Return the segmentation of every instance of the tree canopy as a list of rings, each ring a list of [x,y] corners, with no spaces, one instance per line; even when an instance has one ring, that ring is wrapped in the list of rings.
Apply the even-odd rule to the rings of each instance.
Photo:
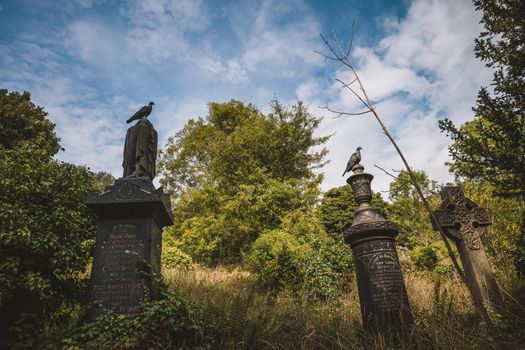
[[[454,142],[449,149],[454,162],[450,167],[456,174],[474,179],[483,179],[496,185],[501,194],[525,198],[525,28],[525,5],[524,1],[504,0],[474,0],[475,8],[482,12],[482,21],[485,29],[475,41],[475,54],[490,68],[495,71],[492,84],[493,92],[484,86],[479,92],[476,107],[474,107],[475,118],[458,128],[449,120],[440,121],[440,128],[448,134]]]
[[[161,182],[174,196],[174,211],[176,223],[170,230],[177,238],[181,248],[199,262],[209,265],[237,263],[249,252],[253,243],[263,231],[277,228],[286,214],[295,209],[312,207],[317,200],[321,177],[314,174],[313,170],[323,165],[325,150],[322,146],[328,137],[314,137],[314,132],[321,120],[308,113],[306,107],[300,102],[288,109],[276,101],[272,102],[270,114],[265,115],[252,105],[233,100],[226,103],[209,103],[209,114],[204,118],[190,119],[182,130],[169,139],[167,146],[161,154],[160,166]]]
[[[252,182],[262,175],[282,181],[289,179],[310,179],[314,176],[312,170],[323,165],[323,159],[327,152],[325,148],[312,149],[324,144],[329,137],[314,137],[314,131],[321,120],[309,114],[303,103],[299,102],[289,110],[276,101],[271,103],[271,111],[266,117],[251,104],[246,105],[239,101],[232,100],[226,103],[209,103],[209,114],[204,118],[192,119],[187,122],[183,129],[170,138],[166,147],[161,155],[160,166],[161,182],[168,191],[178,195],[188,188],[202,187],[204,183],[214,183],[230,193],[236,192],[238,184]]]
[[[0,132],[2,136],[0,144],[0,315],[0,348],[33,348],[39,340],[37,335],[45,322],[50,326],[53,312],[67,303],[82,300],[82,294],[85,289],[85,278],[82,274],[86,269],[91,248],[94,242],[94,218],[86,209],[84,204],[87,191],[93,188],[93,175],[88,169],[57,161],[51,158],[60,148],[59,141],[54,132],[54,126],[47,118],[43,109],[31,103],[29,93],[9,92],[0,89]]]

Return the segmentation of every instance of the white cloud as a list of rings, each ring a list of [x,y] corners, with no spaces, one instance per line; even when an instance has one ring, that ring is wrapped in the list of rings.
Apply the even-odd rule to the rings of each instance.
[[[374,162],[386,169],[401,169],[400,160],[371,115],[333,119],[331,114],[318,108],[328,102],[331,107],[359,112],[362,108],[358,99],[325,77],[315,77],[324,60],[313,52],[323,48],[318,33],[325,30],[318,15],[301,0],[279,1],[275,0],[249,1],[211,7],[216,3],[188,0],[136,0],[122,4],[113,21],[105,17],[74,17],[42,33],[22,32],[15,43],[0,43],[0,78],[4,87],[31,91],[36,102],[44,107],[54,122],[66,151],[59,154],[59,158],[77,164],[87,164],[95,170],[105,170],[119,176],[126,118],[147,101],[137,100],[139,96],[150,96],[157,104],[151,117],[159,131],[159,146],[163,147],[168,137],[180,129],[189,118],[207,115],[207,102],[235,98],[255,103],[265,113],[274,95],[293,103],[289,90],[295,90],[296,97],[308,103],[313,114],[326,117],[320,126],[319,135],[336,133],[328,143],[330,163],[326,168],[325,189],[344,184],[341,174],[349,156],[358,145],[364,147],[363,158],[367,170],[375,175],[374,190],[386,190],[391,179],[373,166]],[[383,24],[387,34],[374,46],[356,45],[352,57],[379,112],[403,148],[414,168],[426,170],[431,177],[444,181],[449,179],[446,165],[448,139],[437,129],[437,119],[447,116],[457,123],[469,120],[479,85],[486,85],[492,75],[473,55],[473,40],[480,30],[479,17],[470,2],[447,0],[415,0],[410,5],[405,19],[385,18]],[[100,1],[78,0],[76,7],[95,7]],[[349,81],[349,73],[341,69],[330,76]],[[227,30],[215,32],[217,21],[229,20]]]
[[[117,33],[110,27],[102,23],[98,22],[80,20],[71,24],[68,29],[66,44],[71,53],[76,54],[84,61],[92,63],[98,63],[106,65],[110,63],[117,63],[114,61],[126,58],[127,56]]]
[[[490,80],[491,73],[473,55],[474,40],[481,29],[479,22],[480,14],[475,12],[471,2],[448,0],[418,0],[411,3],[406,18],[398,22],[390,18],[385,19],[385,27],[389,27],[389,32],[376,47],[356,46],[352,58],[358,68],[359,73],[370,96],[376,103],[377,109],[404,152],[413,168],[425,170],[431,177],[443,182],[452,180],[444,163],[449,160],[447,146],[451,143],[438,129],[437,120],[447,116],[458,124],[472,118],[471,108],[475,103],[477,92],[480,85],[486,85]],[[364,147],[363,155],[364,163],[368,171],[376,175],[373,189],[385,191],[391,178],[372,166],[373,162],[388,170],[402,168],[402,162],[370,113],[359,117],[342,117],[335,120],[326,118],[321,128],[325,133],[336,132],[328,144],[331,162],[325,169],[326,179],[323,185],[326,189],[344,184],[340,176],[348,157],[358,145]],[[360,107],[356,99],[349,91],[341,90],[329,99],[331,105],[343,108],[347,111],[357,111]],[[318,103],[308,90],[308,85],[302,85],[296,94],[309,97],[311,102]],[[351,81],[348,71],[342,70],[334,74],[347,82]]]
[[[283,1],[265,0],[261,2],[252,3],[248,9],[241,9],[243,16],[235,8],[229,9],[233,12],[229,17],[233,29],[241,42],[243,51],[238,60],[238,64],[245,70],[262,74],[285,77],[294,77],[309,74],[312,66],[318,66],[322,64],[322,58],[314,53],[319,43],[318,37],[321,27],[320,22],[310,11],[302,1]]]

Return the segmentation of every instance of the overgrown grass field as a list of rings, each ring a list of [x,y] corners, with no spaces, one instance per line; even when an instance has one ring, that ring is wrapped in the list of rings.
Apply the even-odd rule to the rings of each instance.
[[[329,302],[311,302],[285,291],[278,294],[258,290],[253,285],[248,272],[237,270],[195,268],[189,271],[166,269],[163,273],[171,291],[182,296],[202,308],[210,326],[211,347],[219,349],[449,349],[495,349],[495,344],[474,312],[466,290],[456,277],[444,278],[436,274],[413,272],[404,275],[414,317],[414,323],[411,329],[397,339],[389,340],[365,332],[362,326],[357,289],[354,278],[346,293],[340,299]],[[524,348],[525,337],[520,330],[524,322],[515,314],[507,314],[495,318],[502,335],[500,341],[504,346],[514,349]],[[507,295],[510,310],[524,310]]]

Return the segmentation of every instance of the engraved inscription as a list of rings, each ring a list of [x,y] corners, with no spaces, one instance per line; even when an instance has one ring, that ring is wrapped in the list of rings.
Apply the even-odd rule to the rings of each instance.
[[[127,223],[121,223],[113,226],[110,233],[101,243],[99,261],[97,264],[98,271],[95,271],[98,277],[92,287],[92,300],[101,302],[103,307],[114,311],[121,314],[134,314],[140,311],[139,303],[144,293],[144,287],[142,283],[142,278],[141,263],[143,259],[144,249],[144,244],[137,236],[136,224]]]
[[[399,310],[403,301],[406,296],[404,292],[402,274],[394,252],[384,252],[375,254],[371,259],[369,267],[370,275],[370,280],[372,292],[372,298],[380,311],[392,311]]]
[[[371,292],[371,299],[373,303],[379,311],[384,312],[398,311],[402,308],[404,304],[408,305],[408,300],[404,285],[402,273],[398,261],[394,242],[390,241],[377,241],[364,244],[359,246],[354,249],[354,255],[367,269]]]

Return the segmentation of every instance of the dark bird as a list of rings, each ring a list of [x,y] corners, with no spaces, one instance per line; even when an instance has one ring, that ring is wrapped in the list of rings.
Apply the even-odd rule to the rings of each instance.
[[[148,102],[150,103],[146,106],[144,106],[141,108],[132,116],[127,120],[127,123],[130,123],[132,121],[137,120],[148,117],[152,111],[152,107],[154,104],[154,102]]]
[[[342,176],[343,176],[348,172],[350,172],[353,168],[354,166],[358,165],[361,160],[361,155],[360,150],[362,149],[361,147],[357,147],[356,152],[352,154],[348,162],[345,170]]]

